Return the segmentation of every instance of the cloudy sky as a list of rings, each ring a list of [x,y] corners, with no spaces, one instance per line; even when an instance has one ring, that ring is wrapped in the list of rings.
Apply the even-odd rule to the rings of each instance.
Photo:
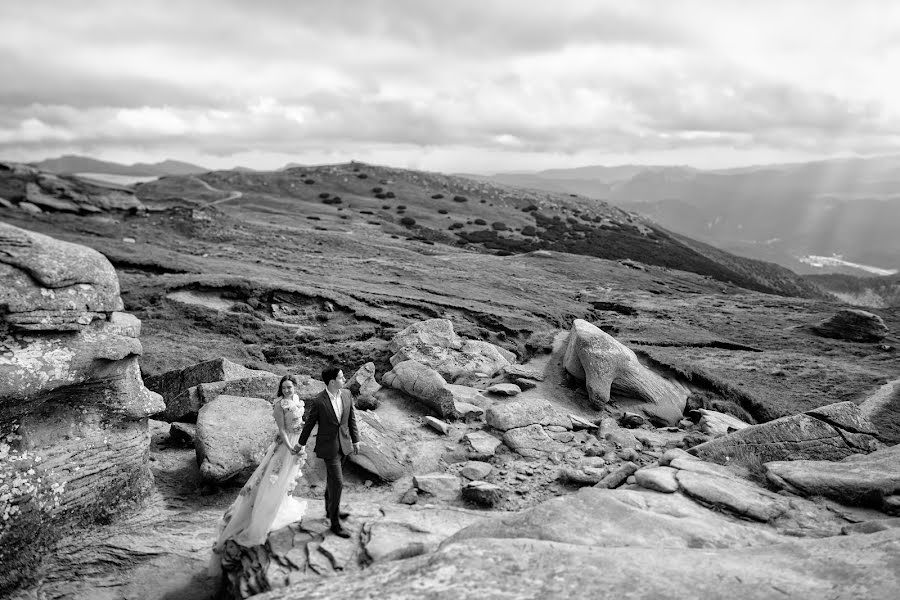
[[[280,0],[36,0],[0,4],[0,159],[35,160],[71,152],[124,162],[175,158],[214,167],[278,168],[287,162],[324,163],[355,160],[430,170],[484,172],[623,163],[689,164],[707,168],[828,156],[900,153],[900,2],[893,0],[633,0]]]

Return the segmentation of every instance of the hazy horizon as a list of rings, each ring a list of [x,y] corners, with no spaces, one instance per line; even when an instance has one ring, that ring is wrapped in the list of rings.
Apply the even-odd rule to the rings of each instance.
[[[370,0],[347,5],[316,0],[301,3],[272,0],[251,5],[234,1],[123,3],[91,0],[76,6],[60,1],[0,6],[0,104],[0,158],[29,162],[70,153],[127,164],[175,159],[218,170],[238,166],[270,170],[288,163],[322,164],[358,161],[424,170],[486,174],[598,165],[682,165],[708,169],[900,153],[900,86],[887,74],[900,68],[900,5],[889,1],[790,0],[754,2],[689,0],[618,2],[561,0],[550,5],[507,1],[436,3],[407,0]]]

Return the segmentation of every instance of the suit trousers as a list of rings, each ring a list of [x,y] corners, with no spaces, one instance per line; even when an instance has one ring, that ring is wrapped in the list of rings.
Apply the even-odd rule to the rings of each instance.
[[[330,522],[332,528],[340,527],[340,521],[339,517],[343,483],[343,478],[342,467],[346,457],[340,450],[337,456],[329,458],[323,458],[326,466],[326,478],[325,507],[326,515]]]

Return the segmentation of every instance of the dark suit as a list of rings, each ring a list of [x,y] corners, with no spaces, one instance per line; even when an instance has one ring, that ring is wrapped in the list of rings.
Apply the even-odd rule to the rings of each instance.
[[[325,461],[327,478],[325,497],[326,513],[333,527],[340,527],[339,514],[343,483],[342,466],[345,457],[353,451],[353,444],[358,443],[359,437],[351,392],[341,389],[340,394],[342,405],[342,414],[340,420],[336,417],[328,392],[324,390],[308,403],[306,421],[299,439],[299,444],[305,447],[313,428],[318,423],[318,430],[315,448],[316,455]]]

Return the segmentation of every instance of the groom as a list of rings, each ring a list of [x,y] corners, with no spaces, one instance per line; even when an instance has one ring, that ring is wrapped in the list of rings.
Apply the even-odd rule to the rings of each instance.
[[[346,381],[343,372],[336,367],[330,366],[322,370],[322,379],[326,385],[326,389],[315,397],[308,405],[306,421],[298,442],[300,448],[305,446],[315,425],[319,425],[315,447],[315,454],[325,462],[327,476],[325,498],[326,514],[331,524],[331,531],[342,538],[348,538],[351,534],[340,524],[340,517],[346,518],[348,514],[340,510],[340,505],[343,483],[342,466],[346,456],[352,451],[355,455],[359,453],[359,438],[352,396],[348,390],[342,389]]]

